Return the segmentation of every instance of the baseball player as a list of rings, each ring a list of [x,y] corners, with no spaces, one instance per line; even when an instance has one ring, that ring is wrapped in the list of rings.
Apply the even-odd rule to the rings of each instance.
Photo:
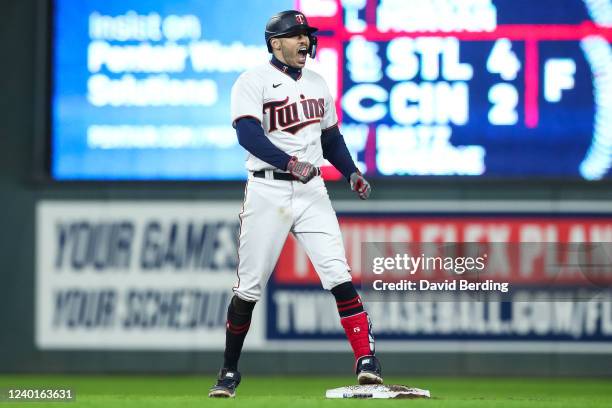
[[[341,322],[354,353],[356,378],[360,384],[382,384],[381,367],[376,357],[370,321],[352,281],[339,226],[318,167],[327,159],[342,173],[361,199],[368,199],[371,188],[354,164],[338,127],[334,101],[323,78],[313,71],[304,69],[307,55],[314,59],[318,39],[312,35],[317,29],[308,25],[306,18],[300,11],[289,10],[273,15],[266,25],[265,38],[268,49],[273,55],[269,63],[244,72],[233,85],[231,96],[231,114],[240,145],[249,153],[246,160],[248,175],[240,221],[237,280],[227,314],[224,360],[217,382],[210,390],[209,397],[233,397],[241,379],[238,362],[254,308],[274,268],[288,233],[292,233],[305,249],[325,289],[330,290],[335,298]]]

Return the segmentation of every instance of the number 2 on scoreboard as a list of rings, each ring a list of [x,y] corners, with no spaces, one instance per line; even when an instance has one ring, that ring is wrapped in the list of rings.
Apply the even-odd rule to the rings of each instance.
[[[516,109],[518,102],[518,93],[516,89],[513,85],[506,83],[498,83],[491,87],[488,93],[488,99],[493,105],[489,111],[488,116],[489,122],[493,125],[515,125],[518,120],[518,116]]]

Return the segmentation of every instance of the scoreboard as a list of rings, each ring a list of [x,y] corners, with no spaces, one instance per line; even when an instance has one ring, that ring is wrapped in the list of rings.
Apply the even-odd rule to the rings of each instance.
[[[440,175],[510,177],[564,177],[596,179],[608,176],[612,154],[612,52],[610,47],[612,6],[609,2],[503,0],[411,1],[342,1],[343,9],[315,19],[312,23],[331,34],[324,43],[338,62],[338,97],[344,130],[363,167],[369,173],[399,176]]]
[[[265,6],[235,2],[103,0],[90,0],[68,7],[66,0],[55,0],[53,20],[51,123],[52,142],[51,173],[55,179],[101,179],[178,180],[241,179],[246,176],[242,164],[244,154],[230,125],[229,89],[241,71],[268,59],[262,34],[266,19],[276,11],[297,7],[308,16],[310,25],[320,28],[317,60],[306,65],[324,75],[336,100],[341,129],[353,157],[362,171],[372,178],[436,176],[507,178],[558,178],[596,180],[611,177],[612,153],[612,2],[606,0],[310,0],[266,2]],[[327,179],[341,178],[331,166],[323,168]]]

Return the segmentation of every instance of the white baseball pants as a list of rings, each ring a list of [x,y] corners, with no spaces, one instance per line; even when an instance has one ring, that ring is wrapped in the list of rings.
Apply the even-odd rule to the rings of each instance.
[[[250,172],[245,191],[245,198],[240,216],[241,223],[239,241],[238,281],[233,289],[236,295],[246,301],[258,301],[275,266],[288,234],[290,230],[306,251],[325,289],[330,289],[342,283],[352,280],[346,259],[344,246],[337,218],[330,201],[323,179],[317,176],[305,184],[298,181],[275,180],[271,178],[273,171],[266,171],[266,178],[256,178]]]

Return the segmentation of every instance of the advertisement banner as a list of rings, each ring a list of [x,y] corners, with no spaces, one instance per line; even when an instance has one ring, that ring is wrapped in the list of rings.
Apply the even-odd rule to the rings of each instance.
[[[368,203],[360,213],[352,203],[340,201],[336,203],[349,266],[370,315],[379,351],[445,352],[612,352],[612,250],[612,213],[600,210],[588,212],[585,206],[563,213],[551,211],[541,203],[506,203],[505,209],[479,202],[458,212],[450,202],[404,212],[412,203]],[[202,202],[174,201],[47,201],[38,202],[37,215],[36,272],[36,343],[40,349],[185,350],[223,350],[226,310],[236,278],[240,203],[231,201]],[[349,351],[331,293],[322,289],[318,277],[303,250],[290,235],[262,298],[257,305],[245,347],[252,350],[279,351]],[[496,274],[495,282],[507,282],[508,292],[491,291],[485,299],[460,289],[448,299],[422,297],[406,289],[386,291],[382,297],[372,296],[364,285],[372,284],[374,289],[399,282],[389,278],[386,261],[375,263],[366,253],[374,247],[387,257],[410,254],[424,262],[439,250],[460,243],[479,243],[486,253],[486,268]],[[412,277],[428,280],[433,288],[451,277],[448,271],[420,271]],[[588,249],[598,249],[587,257],[571,255],[577,243]],[[551,276],[549,265],[556,268]]]
[[[226,312],[236,278],[237,258],[236,244],[239,227],[240,202],[205,203],[187,202],[109,202],[43,201],[38,204],[37,213],[36,276],[36,344],[42,349],[222,349],[224,344]],[[247,344],[255,346],[263,341],[263,324],[253,324]],[[254,321],[259,321],[263,307],[255,311]]]
[[[452,214],[434,215],[375,213],[360,214],[352,212],[339,215],[348,260],[356,285],[361,291],[380,349],[401,351],[435,350],[444,351],[470,350],[475,351],[612,351],[612,218],[602,214],[593,215],[497,214]],[[332,297],[321,289],[318,276],[304,251],[291,236],[286,243],[268,288],[268,339],[294,343],[341,340],[344,336]],[[451,284],[453,273],[421,270],[400,276],[403,280],[380,269],[372,274],[372,268],[383,264],[372,262],[365,252],[373,246],[391,262],[395,274],[405,259],[399,255],[411,254],[417,262],[429,260],[440,251],[464,249],[470,245],[456,243],[474,243],[485,250],[483,259],[486,270],[479,276],[463,275],[464,287],[490,290],[484,298],[480,292]],[[426,278],[412,283],[422,283],[413,290],[406,283],[417,278]],[[439,259],[466,260],[457,256]],[[442,293],[448,296],[422,296]],[[389,290],[388,281],[395,285]]]

